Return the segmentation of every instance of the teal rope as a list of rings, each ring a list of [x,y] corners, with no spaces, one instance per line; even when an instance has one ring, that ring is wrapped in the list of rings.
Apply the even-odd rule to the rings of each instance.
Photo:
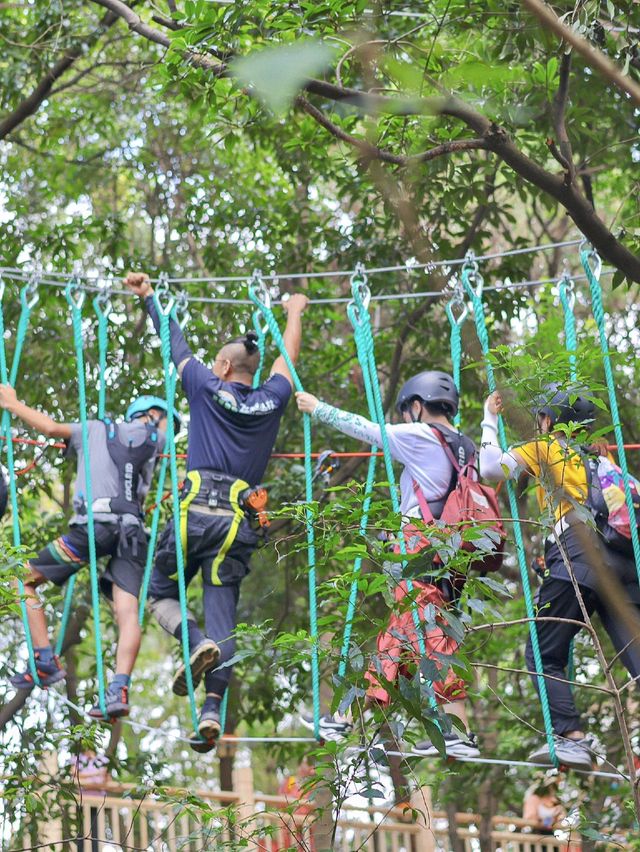
[[[453,312],[454,305],[462,303],[460,298],[455,294],[445,307],[445,311],[450,324],[450,351],[452,366],[452,371],[454,383],[460,393],[460,381],[462,352],[461,337],[461,328],[468,316],[467,306],[463,304],[463,311],[457,319]],[[459,427],[460,423],[460,413],[459,412],[454,416],[454,426]]]
[[[307,505],[305,517],[309,574],[308,579],[310,615],[311,662],[313,701],[314,727],[314,736],[319,739],[320,709],[320,683],[318,637],[317,608],[315,535],[311,505],[313,501],[313,474],[311,456],[311,422],[309,414],[303,414],[304,461],[305,477],[305,498]],[[249,296],[265,319],[274,342],[284,360],[289,371],[296,391],[303,391],[303,386],[293,363],[286,349],[282,335],[271,309],[258,295],[256,287],[252,281],[249,285]]]
[[[626,502],[631,523],[630,527],[632,544],[637,573],[640,581],[640,543],[637,526],[634,521],[635,517],[635,509],[630,484],[629,474],[617,400],[615,383],[606,333],[602,291],[599,280],[599,272],[600,260],[596,252],[585,248],[581,253],[581,260],[590,285],[593,316],[597,324],[607,387],[610,408],[618,454],[618,460],[623,478]],[[598,267],[598,274],[594,273],[590,261],[591,256],[595,259]]]
[[[229,688],[227,688],[222,699],[220,710],[220,717],[221,735],[225,735],[228,708],[228,704]]]
[[[547,741],[552,762],[557,766],[558,762],[556,758],[554,736],[545,679],[541,676],[543,669],[535,620],[535,610],[529,576],[515,489],[512,480],[506,479],[506,485],[513,525],[515,543],[522,583],[526,610],[529,620],[529,630],[539,688],[540,699]],[[483,280],[471,265],[464,265],[462,272],[463,285],[472,302],[477,335],[484,359],[489,390],[492,394],[497,388],[493,367],[490,358],[490,348],[483,303],[481,295]],[[498,421],[499,444],[503,452],[509,450],[503,418],[499,416]],[[472,275],[477,283],[477,290],[472,285]]]
[[[85,497],[87,512],[87,525],[92,602],[98,683],[98,699],[100,708],[105,718],[107,718],[105,697],[105,688],[100,619],[99,594],[94,518],[93,513],[92,481],[89,448],[86,388],[85,369],[84,362],[82,322],[82,309],[85,298],[84,292],[80,291],[78,281],[72,281],[66,286],[65,294],[72,313],[73,334],[77,368],[77,376],[83,452],[85,467]]]
[[[154,562],[155,550],[159,529],[161,506],[164,492],[169,459],[166,456],[162,458],[158,476],[157,487],[154,501],[155,505],[153,511],[145,566],[140,594],[138,618],[141,628],[144,624],[144,616],[150,580]],[[168,416],[173,420],[172,415]]]
[[[25,337],[27,332],[31,310],[39,298],[36,292],[27,284],[20,292],[21,310],[16,335],[16,342],[11,371],[11,377],[8,381],[8,374],[4,333],[4,320],[3,299],[5,287],[4,282],[0,278],[0,377],[3,384],[9,383],[13,386],[17,375]],[[9,474],[9,488],[12,511],[12,525],[14,548],[21,548],[21,534],[13,446],[11,438],[11,414],[4,409],[0,425],[7,453],[7,466]],[[27,607],[25,599],[24,584],[21,578],[17,579],[21,616],[24,628],[28,652],[29,669],[36,685],[41,685],[37,672],[32,638],[28,620]]]
[[[150,533],[147,552],[147,557],[140,592],[138,617],[140,626],[144,626],[144,615],[154,560],[157,540],[168,465],[168,459],[166,454],[161,460],[152,516]],[[178,321],[181,328],[185,327],[188,317],[186,310],[186,303],[180,302],[175,307],[176,317],[180,317]],[[177,371],[172,362],[169,368],[173,383],[171,398],[175,399],[177,380]],[[168,412],[167,418],[173,419],[172,415]]]
[[[252,319],[254,328],[258,336],[258,340],[257,344],[259,349],[259,364],[253,379],[253,389],[260,387],[262,371],[264,367],[265,353],[265,335],[260,318],[262,313],[258,310],[254,311]]]
[[[98,318],[98,354],[99,376],[98,403],[98,419],[103,420],[106,415],[106,385],[105,378],[108,341],[108,320],[111,309],[111,302],[100,294],[93,299],[94,310]],[[63,611],[55,652],[57,656],[61,654],[71,613],[77,574],[74,574],[70,579],[67,586]]]
[[[198,736],[198,717],[191,668],[188,636],[187,593],[185,578],[185,567],[180,518],[180,502],[178,484],[178,475],[174,428],[173,411],[176,382],[172,374],[170,330],[170,321],[174,305],[174,299],[168,296],[166,306],[162,307],[158,291],[154,295],[154,300],[160,321],[160,335],[166,398],[168,412],[166,434],[166,443],[169,453],[174,530],[176,545],[176,560],[181,616],[182,648],[193,729]]]
[[[400,503],[392,458],[389,445],[382,398],[378,376],[373,335],[368,308],[363,297],[363,292],[368,302],[368,288],[364,282],[355,275],[352,281],[352,294],[357,310],[359,328],[356,334],[357,353],[361,364],[363,375],[368,375],[374,403],[375,420],[380,428],[385,469],[390,488],[392,507],[395,513],[400,514]],[[418,639],[421,656],[426,658],[426,650],[421,619],[415,598],[412,602],[412,618]],[[400,554],[406,555],[406,543],[402,531],[399,537]],[[431,687],[430,704],[435,711],[438,707],[437,701]],[[414,591],[413,580],[406,578],[407,588],[410,594]],[[405,568],[408,563],[404,562],[402,567]]]
[[[570,382],[577,382],[577,363],[575,354],[577,350],[577,337],[575,317],[573,309],[575,298],[573,291],[574,283],[565,273],[559,284],[559,297],[563,309],[564,321],[565,348],[569,354]],[[575,640],[571,639],[569,650],[569,660],[567,672],[569,681],[575,680]]]
[[[559,285],[559,296],[563,310],[564,318],[564,325],[565,347],[569,355],[570,379],[573,383],[577,381],[577,366],[575,353],[577,350],[577,338],[575,316],[573,310],[573,303],[574,299],[573,290],[573,283],[566,275],[561,281]]]
[[[108,342],[108,324],[112,306],[109,300],[104,298],[101,293],[93,299],[93,307],[98,319],[98,356],[99,378],[98,409],[98,419],[102,420],[106,415],[106,369]]]
[[[354,577],[351,583],[338,671],[338,677],[341,681],[345,676],[352,633],[353,623],[357,601],[358,581],[363,559],[359,555],[354,561],[353,571]],[[364,538],[367,529],[374,484],[377,459],[375,454],[377,450],[377,446],[372,446],[372,454],[369,458],[359,530],[359,537]],[[370,378],[369,371],[363,369],[362,371],[369,412],[372,419],[376,420],[375,403]],[[354,303],[349,303],[347,310],[348,315],[353,327],[356,338],[361,334]]]

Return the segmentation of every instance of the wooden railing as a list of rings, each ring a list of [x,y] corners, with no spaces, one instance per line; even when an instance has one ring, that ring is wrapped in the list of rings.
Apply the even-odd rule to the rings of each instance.
[[[254,852],[277,852],[282,849],[297,848],[306,852],[317,852],[313,828],[316,815],[312,805],[295,803],[282,796],[254,794],[251,768],[236,769],[235,792],[199,791],[197,795],[204,803],[203,809],[187,801],[186,791],[171,791],[166,800],[153,796],[142,799],[131,798],[132,786],[110,784],[105,791],[80,791],[74,813],[67,819],[44,826],[39,839],[41,843],[58,843],[67,840],[63,848],[79,852],[120,852],[131,848],[159,852],[201,852],[208,850],[245,848]],[[333,852],[447,852],[450,848],[447,814],[431,809],[429,788],[422,788],[412,799],[413,812],[407,809],[345,806],[341,810],[335,829]],[[508,816],[495,816],[492,821],[491,845],[498,852],[580,852],[580,839],[536,834],[525,820]],[[456,816],[458,836],[467,852],[479,852],[480,815],[459,812]]]

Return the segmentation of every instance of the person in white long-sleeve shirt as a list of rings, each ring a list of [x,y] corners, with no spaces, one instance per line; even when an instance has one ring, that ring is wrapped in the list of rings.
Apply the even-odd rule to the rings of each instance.
[[[443,440],[447,443],[462,466],[475,454],[473,442],[456,430],[451,421],[458,411],[459,395],[452,377],[440,371],[424,371],[406,382],[399,393],[396,407],[404,422],[387,426],[386,430],[391,456],[404,466],[400,478],[402,519],[421,518],[418,490],[422,493],[434,517],[439,517],[446,499],[455,486],[457,474],[443,447]],[[396,683],[399,677],[409,675],[420,666],[420,649],[412,612],[401,605],[398,613],[392,612],[387,630],[379,635],[377,659],[365,676],[370,684],[367,695],[368,704],[389,704],[389,695],[381,682]],[[432,685],[444,712],[462,719],[467,735],[454,729],[444,737],[448,756],[477,756],[479,752],[474,735],[470,733],[465,703],[465,683],[449,667],[442,679]],[[380,446],[382,442],[380,426],[359,415],[336,408],[305,391],[295,394],[299,410],[355,439]],[[436,606],[440,624],[446,623],[446,609],[454,603],[453,587],[449,581],[429,576],[425,567],[425,577],[413,580],[417,607],[421,620],[428,605]],[[426,654],[441,668],[441,657],[455,654],[459,644],[439,627],[423,632]],[[321,732],[325,738],[336,738],[347,733],[351,726],[346,718],[325,715],[321,720]],[[400,579],[393,591],[398,604],[409,594],[406,580]],[[428,756],[439,753],[428,741],[415,749]]]

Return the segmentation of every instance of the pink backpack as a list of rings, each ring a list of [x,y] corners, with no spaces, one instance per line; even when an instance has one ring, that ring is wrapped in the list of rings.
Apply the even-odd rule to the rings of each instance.
[[[446,438],[435,425],[429,424],[440,442],[455,472],[455,483],[447,496],[439,519],[452,534],[479,525],[483,526],[478,537],[464,540],[461,547],[467,552],[481,554],[481,558],[475,558],[471,566],[483,574],[500,570],[503,560],[506,535],[495,490],[479,482],[478,470],[474,464],[475,456],[461,466],[458,462]],[[409,554],[416,553],[429,545],[429,540],[423,531],[411,523],[404,526],[406,549]],[[413,479],[413,485],[424,524],[431,525],[436,520],[418,482]],[[441,562],[436,555],[434,562]]]

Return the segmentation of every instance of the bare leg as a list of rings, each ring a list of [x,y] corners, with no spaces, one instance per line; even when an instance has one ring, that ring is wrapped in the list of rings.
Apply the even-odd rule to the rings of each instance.
[[[118,630],[118,641],[116,655],[116,674],[122,674],[131,675],[139,650],[141,642],[141,630],[138,619],[138,598],[114,584],[113,589],[114,609]]]
[[[34,647],[39,648],[46,648],[49,644],[48,630],[43,605],[36,591],[37,587],[46,581],[46,578],[32,567],[30,573],[24,581],[24,591],[27,613],[27,618]]]

